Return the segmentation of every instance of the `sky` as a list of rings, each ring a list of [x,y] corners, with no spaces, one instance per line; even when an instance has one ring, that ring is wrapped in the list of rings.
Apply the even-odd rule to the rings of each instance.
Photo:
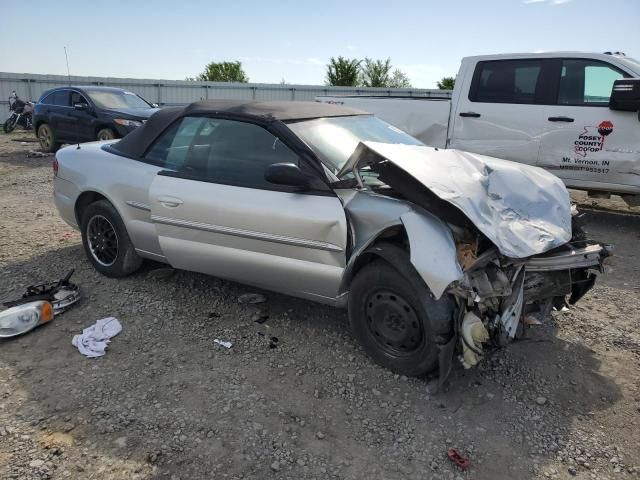
[[[251,82],[261,83],[324,84],[326,64],[331,57],[343,56],[351,58],[391,58],[393,65],[407,73],[414,87],[435,88],[437,80],[445,76],[455,76],[462,57],[482,54],[574,50],[593,52],[621,51],[640,60],[640,0],[454,0],[436,2],[428,0],[385,1],[373,0],[297,0],[170,1],[112,0],[105,2],[31,0],[6,2],[1,8],[3,21],[0,30],[0,71],[18,73],[66,74],[64,46],[67,50],[71,75],[183,80],[198,75],[209,61],[240,60]]]

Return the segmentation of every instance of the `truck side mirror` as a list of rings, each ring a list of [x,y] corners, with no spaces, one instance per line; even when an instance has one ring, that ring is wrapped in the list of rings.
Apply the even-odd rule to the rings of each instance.
[[[609,108],[613,110],[630,111],[640,111],[640,78],[627,78],[625,79],[616,80],[613,85],[609,103]]]

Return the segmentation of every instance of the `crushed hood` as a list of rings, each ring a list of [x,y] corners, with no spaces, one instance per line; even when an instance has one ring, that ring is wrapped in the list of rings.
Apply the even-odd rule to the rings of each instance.
[[[357,168],[388,162],[419,182],[441,199],[457,207],[504,255],[515,258],[523,258],[539,254],[566,243],[571,239],[571,209],[569,193],[559,178],[539,168],[477,154],[455,150],[440,150],[431,147],[371,142],[361,142],[340,172],[339,177]],[[401,194],[406,186],[400,182],[388,185]]]

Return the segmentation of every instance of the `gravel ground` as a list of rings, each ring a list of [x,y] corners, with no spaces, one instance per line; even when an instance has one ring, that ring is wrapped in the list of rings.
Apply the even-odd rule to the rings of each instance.
[[[617,245],[614,273],[603,278],[579,305],[530,330],[528,338],[492,355],[476,370],[455,369],[443,392],[432,395],[428,379],[404,379],[371,363],[350,335],[344,311],[188,272],[166,270],[149,262],[134,276],[116,281],[98,275],[84,258],[79,236],[58,218],[51,200],[51,158],[28,158],[28,151],[37,145],[16,141],[27,134],[0,135],[0,299],[14,298],[29,284],[63,276],[72,266],[84,296],[77,307],[29,334],[0,343],[0,479],[56,478],[143,479],[253,478],[296,479],[599,479],[640,478],[640,259],[639,255],[640,217],[623,207],[624,213],[595,211],[588,214],[587,232]],[[83,328],[106,316],[116,316],[124,326],[103,358],[85,359],[71,345],[71,338]],[[470,469],[462,473],[445,457],[448,447],[455,447],[472,460]],[[255,305],[239,304],[239,295],[262,292],[268,301]],[[213,343],[216,338],[233,342],[231,350]]]

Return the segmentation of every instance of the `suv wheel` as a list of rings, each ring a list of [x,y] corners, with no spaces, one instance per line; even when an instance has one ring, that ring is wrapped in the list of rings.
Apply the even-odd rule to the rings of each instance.
[[[112,140],[116,138],[116,134],[115,133],[112,129],[108,128],[103,128],[97,132],[96,138],[100,141],[108,140]]]
[[[407,255],[406,260],[392,266],[384,260],[377,260],[366,266],[358,273],[351,284],[348,308],[352,332],[368,354],[379,364],[399,374],[410,376],[420,376],[437,368],[439,350],[436,341],[439,336],[448,337],[452,329],[453,305],[448,296],[436,300],[410,263]]]
[[[142,262],[142,258],[138,256],[125,228],[123,221],[111,203],[105,200],[101,200],[89,205],[83,213],[81,222],[83,246],[86,254],[96,270],[108,277],[121,277],[131,274],[139,268]]]
[[[44,123],[39,126],[37,130],[37,137],[40,144],[41,148],[44,152],[51,153],[56,152],[60,147],[60,143],[56,142],[55,137],[51,128],[48,124]]]

